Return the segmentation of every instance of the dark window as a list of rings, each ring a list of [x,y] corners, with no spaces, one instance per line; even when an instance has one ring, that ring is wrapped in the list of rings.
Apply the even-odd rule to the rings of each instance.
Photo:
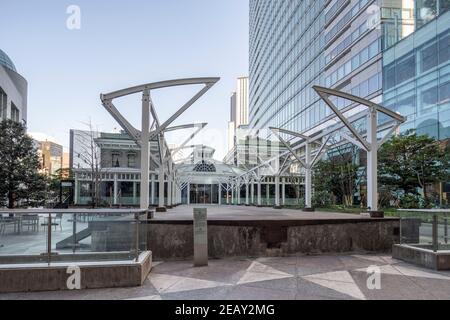
[[[450,102],[450,80],[449,82],[442,84],[439,89],[439,103],[446,103]]]
[[[384,69],[384,89],[386,90],[395,87],[396,83],[396,77],[395,72],[396,68],[394,64],[392,64]]]
[[[430,69],[434,67],[438,64],[437,45],[435,42],[434,44],[430,45],[427,47],[421,50],[421,72],[425,72]]]
[[[416,103],[415,101],[415,97],[413,94],[413,96],[406,98],[396,103],[395,110],[401,114],[403,116],[407,116],[415,113],[416,112],[415,107]]]
[[[120,154],[118,153],[112,153],[112,167],[120,167],[120,161],[119,163]]]
[[[446,62],[450,60],[450,33],[440,38],[439,43],[439,64],[445,63]]]
[[[363,82],[360,85],[360,95],[361,97],[365,97],[368,96],[369,93],[368,82],[367,80]]]
[[[375,92],[379,89],[378,78],[378,74],[369,79],[369,94],[371,94]]]
[[[15,103],[11,103],[11,120],[16,121],[14,122],[19,122],[20,120],[20,114],[19,109],[13,104]]]
[[[7,96],[6,94],[0,86],[0,121],[6,119],[7,115]]]
[[[134,154],[128,154],[127,158],[128,162],[128,167],[131,168],[135,168],[136,166],[136,155]]]
[[[416,56],[412,55],[410,56],[405,58],[397,64],[396,69],[397,72],[396,85],[402,84],[401,83],[415,77],[416,75],[416,68],[415,57]]]
[[[450,0],[440,0],[440,14],[444,13],[446,11],[450,10]]]
[[[132,197],[134,196],[133,189],[133,183],[131,182],[121,182],[120,185],[120,193],[121,197]]]
[[[424,126],[418,125],[416,132],[418,136],[425,135],[426,135],[432,138],[438,138],[438,126],[436,125]]]
[[[422,92],[422,109],[426,108],[431,107],[437,104],[438,100],[438,92],[437,87],[433,87],[431,88],[426,90]]]

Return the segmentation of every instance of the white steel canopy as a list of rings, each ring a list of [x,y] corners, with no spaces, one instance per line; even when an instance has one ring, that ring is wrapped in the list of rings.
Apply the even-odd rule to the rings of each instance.
[[[295,162],[299,163],[305,170],[305,204],[307,209],[312,207],[312,182],[311,175],[313,167],[330,148],[349,142],[366,151],[368,155],[367,168],[367,188],[368,195],[367,199],[368,209],[372,211],[378,211],[377,179],[377,156],[378,150],[400,126],[406,119],[402,116],[384,107],[369,100],[339,91],[318,86],[312,87],[333,113],[321,121],[313,127],[303,132],[295,132],[281,128],[270,128],[287,150],[252,168],[242,175],[235,178],[236,182],[249,176],[258,175],[261,168],[272,167],[272,163],[281,164],[280,170],[276,170],[276,177],[288,166]],[[349,100],[353,103],[346,108],[338,109],[331,100],[329,96],[334,96]],[[360,132],[353,123],[366,119],[366,132]],[[387,116],[388,120],[378,125],[378,112]],[[331,137],[338,135],[340,139],[330,144]],[[379,141],[377,133],[387,132]],[[288,142],[281,134],[291,137]],[[304,150],[302,154],[298,152]]]
[[[196,134],[204,128],[206,124],[180,126],[169,128],[172,123],[201,97],[215,84],[221,79],[217,77],[212,78],[195,78],[171,80],[145,84],[117,91],[107,94],[101,94],[100,98],[104,107],[119,124],[141,148],[141,195],[140,199],[141,209],[148,209],[149,205],[149,165],[150,157],[155,158],[150,153],[149,142],[157,138],[159,149],[160,168],[159,173],[159,207],[164,209],[164,188],[164,176],[167,171],[168,179],[168,206],[172,205],[172,196],[178,192],[175,188],[175,183],[172,183],[175,179],[173,159],[164,136],[165,132],[196,127],[199,129],[187,139],[182,145],[186,145]],[[193,85],[198,85],[203,83],[204,87],[182,106],[161,125],[154,104],[151,98],[151,91],[153,90],[171,87]],[[129,122],[118,110],[113,103],[114,99],[134,94],[142,92],[142,122],[141,131],[135,128]],[[153,123],[150,127],[150,115],[153,119]]]

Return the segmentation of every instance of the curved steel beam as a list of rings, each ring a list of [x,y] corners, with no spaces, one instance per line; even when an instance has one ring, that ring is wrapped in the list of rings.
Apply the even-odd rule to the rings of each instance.
[[[368,107],[374,108],[378,111],[402,123],[406,121],[406,118],[397,113],[371,101],[357,96],[340,91],[333,89],[328,88],[319,86],[313,86],[313,88],[318,94],[322,93],[328,95],[340,97],[351,101],[359,103]]]
[[[101,95],[101,100],[111,100],[133,94],[141,92],[146,89],[153,90],[171,87],[180,86],[192,85],[199,84],[204,84],[207,86],[211,87],[221,79],[218,77],[204,77],[200,78],[192,78],[169,80],[152,83],[145,84],[124,89]]]
[[[206,127],[208,123],[199,123],[201,124],[195,123],[197,124],[191,124],[176,126],[167,128],[164,132],[169,132],[186,129],[195,128],[202,128]]]

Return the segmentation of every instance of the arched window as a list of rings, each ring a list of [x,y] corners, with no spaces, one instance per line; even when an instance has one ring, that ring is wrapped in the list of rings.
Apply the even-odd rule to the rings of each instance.
[[[202,161],[195,165],[194,169],[192,169],[196,172],[216,172],[216,168],[214,164],[208,162]]]

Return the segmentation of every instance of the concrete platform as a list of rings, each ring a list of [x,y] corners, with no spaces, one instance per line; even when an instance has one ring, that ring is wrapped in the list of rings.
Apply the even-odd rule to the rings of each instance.
[[[81,289],[128,287],[141,286],[144,282],[151,270],[152,266],[152,253],[148,251],[140,254],[139,261],[130,260],[102,261],[85,261],[82,256],[79,261],[64,261],[63,257],[60,262],[42,263],[4,264],[0,265],[0,293],[45,291],[68,290],[67,282],[70,275],[67,271],[69,267],[79,267],[81,276],[80,281]]]
[[[358,252],[388,252],[392,249],[392,245],[398,241],[399,231],[399,220],[394,218],[372,218],[351,214],[320,212],[305,212],[298,210],[249,207],[243,206],[180,206],[165,213],[156,213],[154,219],[148,222],[148,246],[153,252],[155,259],[185,259],[193,256],[193,208],[198,207],[206,207],[208,211],[208,247],[210,258],[238,257],[279,256],[300,253],[304,254],[319,253]]]
[[[411,263],[419,266],[436,270],[450,270],[450,250],[443,250],[435,252],[431,249],[431,245],[427,246],[423,245],[412,245],[398,244],[393,246],[393,258]]]

